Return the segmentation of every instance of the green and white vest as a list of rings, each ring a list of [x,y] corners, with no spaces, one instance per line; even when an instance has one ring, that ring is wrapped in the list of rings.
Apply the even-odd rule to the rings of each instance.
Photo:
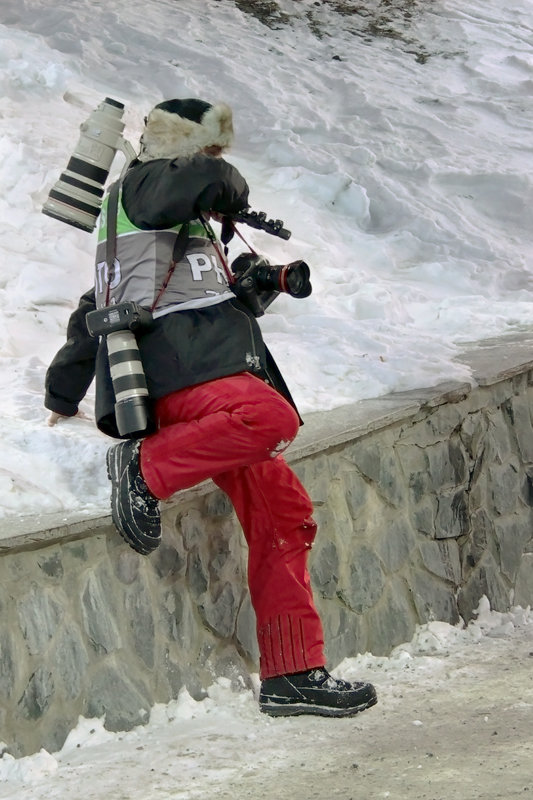
[[[116,257],[109,288],[109,302],[106,302],[109,276],[106,261],[107,219],[107,208],[109,196],[104,201],[101,213],[96,254],[95,287],[97,308],[125,301],[133,301],[146,308],[151,308],[165,281],[171,264],[173,249],[181,224],[162,230],[144,230],[135,226],[126,215],[120,195],[117,214],[117,232]],[[194,220],[189,223],[189,238],[184,256],[178,263],[162,296],[153,312],[156,318],[175,311],[210,306],[233,298],[224,270],[200,220]]]

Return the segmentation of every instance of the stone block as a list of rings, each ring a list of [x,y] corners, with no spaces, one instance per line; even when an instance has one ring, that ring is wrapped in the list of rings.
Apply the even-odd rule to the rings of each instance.
[[[377,437],[368,437],[358,441],[348,449],[347,455],[349,454],[352,461],[357,467],[360,473],[369,480],[375,483],[379,482],[381,471],[381,466],[380,449],[376,441]]]
[[[319,455],[291,465],[300,480],[306,488],[315,507],[319,508],[327,504],[328,500],[331,476],[329,459],[323,455]]]
[[[459,591],[457,600],[459,612],[466,623],[475,617],[474,611],[478,607],[481,597],[485,595],[488,599],[493,610],[504,612],[510,609],[510,589],[504,582],[499,573],[498,566],[491,554],[487,553],[470,575],[468,579]]]
[[[317,606],[325,629],[327,633],[325,645],[326,660],[330,668],[334,668],[345,658],[356,656],[367,651],[366,625],[361,616],[347,609],[337,602],[321,600]]]
[[[336,542],[325,537],[323,534],[319,536],[313,548],[310,563],[310,572],[314,589],[324,597],[331,598],[335,596],[339,582],[340,560]]]
[[[43,653],[56,632],[63,617],[63,608],[54,598],[51,589],[44,589],[34,582],[23,595],[17,604],[18,618],[21,631],[31,655],[37,655]]]
[[[228,496],[221,490],[216,490],[208,494],[205,499],[205,513],[210,517],[229,516],[233,514],[233,506]]]
[[[122,641],[110,601],[113,595],[113,591],[104,573],[100,572],[91,573],[86,580],[85,587],[82,593],[82,613],[85,632],[94,650],[99,653],[109,653],[122,647]],[[104,577],[105,588],[101,581]]]
[[[428,496],[413,509],[411,513],[414,529],[424,535],[433,538],[436,536],[436,522],[438,501],[436,497],[432,496]]]
[[[358,512],[352,513],[355,510],[350,507],[350,501],[346,494],[346,485],[340,474],[331,480],[327,505],[325,507],[329,523],[329,528],[334,531],[338,531],[343,536],[349,537],[350,533],[359,522],[364,514],[363,508],[360,507]]]
[[[55,578],[59,581],[63,577],[64,573],[63,565],[60,553],[56,549],[54,553],[47,550],[44,554],[39,555],[37,558],[37,563],[43,574],[51,578]]]
[[[236,636],[245,653],[255,665],[259,665],[259,650],[257,642],[256,625],[256,618],[254,610],[251,603],[249,592],[246,591],[237,614],[236,629]]]
[[[18,702],[18,708],[22,717],[28,720],[39,720],[51,705],[55,692],[55,686],[53,676],[51,670],[47,667],[42,665],[32,674],[22,695]]]
[[[521,495],[521,478],[519,472],[519,467],[514,458],[512,460],[501,465],[495,464],[488,466],[489,511],[497,515],[504,515],[512,512],[516,509],[518,500]]]
[[[164,679],[168,687],[168,698],[171,699],[177,698],[186,681],[184,670],[172,657],[168,649],[166,649],[163,658],[163,666],[161,678]]]
[[[158,578],[163,578],[166,580],[173,580],[185,576],[187,565],[187,558],[181,542],[178,549],[173,542],[163,539],[160,546],[150,558],[150,564]]]
[[[131,548],[127,547],[119,551],[116,556],[111,562],[114,570],[114,574],[119,582],[128,585],[133,584],[138,578],[141,561],[137,554]]]
[[[428,490],[438,494],[444,491],[460,485],[466,481],[467,477],[466,457],[458,436],[448,441],[438,442],[426,448],[428,460],[429,478]]]
[[[473,512],[471,516],[471,534],[464,543],[462,549],[462,561],[463,577],[466,578],[482,559],[486,552],[491,552],[493,556],[497,556],[497,549],[495,541],[494,522],[485,509],[481,508]]]
[[[424,623],[436,620],[448,622],[453,625],[459,623],[459,616],[454,587],[421,570],[413,570],[409,580],[413,600],[417,613],[419,623]]]
[[[391,523],[384,526],[380,535],[376,540],[375,544],[376,552],[380,559],[386,573],[395,572],[399,570],[408,560],[412,551],[416,545],[416,536],[412,530],[407,519],[403,515],[398,515]]]
[[[178,642],[180,641],[179,629],[183,618],[184,610],[184,603],[183,596],[185,591],[182,586],[165,588],[159,600],[158,609],[158,629],[161,635],[167,640]]]
[[[17,676],[22,671],[20,662],[16,662],[12,635],[6,626],[2,625],[0,629],[0,697],[5,701],[12,697],[13,692],[15,688]]]
[[[230,563],[234,566],[236,571],[238,566],[232,558],[232,554],[228,547],[228,542],[221,537],[217,537],[217,542],[213,541],[214,537],[210,536],[208,549],[209,553],[207,560],[208,568],[209,583],[216,582],[228,570],[224,568]]]
[[[384,586],[384,578],[379,559],[375,553],[366,545],[355,544],[350,554],[350,562],[347,566],[347,572],[343,574],[337,595],[346,606],[357,613],[362,613],[376,604],[381,596]]]
[[[229,638],[233,635],[242,592],[239,585],[228,582],[223,583],[219,582],[218,586],[211,586],[210,591],[199,607],[202,616],[209,629],[223,639]]]
[[[154,699],[144,686],[143,690],[126,677],[131,671],[125,664],[116,666],[108,665],[102,666],[94,675],[88,686],[86,706],[83,715],[89,718],[98,718],[105,717],[105,729],[112,731],[127,731],[138,725],[145,724],[149,716],[149,709],[153,705]]]
[[[511,380],[499,380],[496,382],[486,382],[483,378],[478,375],[477,379],[479,383],[479,390],[471,395],[469,405],[471,411],[489,408],[499,408],[515,394]]]
[[[71,623],[65,626],[58,637],[57,645],[50,660],[54,665],[53,673],[55,677],[58,690],[66,699],[71,701],[80,696],[85,683],[85,677],[89,664],[89,658],[81,636],[76,626]]]
[[[516,447],[512,431],[510,419],[510,407],[507,402],[500,407],[492,408],[485,410],[488,423],[487,434],[485,440],[485,454],[487,463],[504,464],[516,453]]]
[[[366,438],[358,442],[352,452],[352,459],[362,475],[373,484],[377,493],[387,502],[394,506],[400,505],[403,499],[404,493],[399,476],[400,472],[396,455],[392,447],[393,443],[390,436],[385,437]]]
[[[243,688],[252,689],[253,683],[250,674],[250,665],[242,655],[236,651],[232,645],[228,645],[222,648],[218,648],[212,652],[205,665],[210,675],[209,683],[212,684],[212,677],[221,677],[230,681],[230,686],[233,691],[242,691]]]
[[[470,460],[475,460],[483,448],[484,441],[488,428],[488,422],[486,413],[470,413],[463,419],[459,433],[459,437]]]
[[[518,451],[523,463],[533,463],[533,427],[531,419],[530,401],[526,394],[523,393],[510,399],[505,408],[511,424],[513,433],[516,439]]]
[[[528,507],[533,509],[533,468],[527,465],[524,469],[524,474],[520,476],[522,477],[520,495],[522,502]]]
[[[399,507],[404,503],[405,493],[397,458],[394,450],[388,450],[382,455],[381,462],[381,468],[379,480],[376,486],[377,491],[382,498],[388,503],[394,507]]]
[[[204,596],[207,591],[209,584],[208,564],[204,563],[200,549],[195,547],[189,552],[188,563],[187,576],[189,588],[194,599],[199,600]]]
[[[205,539],[205,521],[198,509],[190,509],[182,515],[180,519],[176,521],[176,527],[180,529],[184,545],[186,551],[190,551],[194,547],[199,545]]]
[[[503,575],[514,583],[526,544],[531,537],[531,520],[527,517],[514,514],[494,520],[494,530],[499,558],[499,565]]]
[[[448,403],[435,406],[428,405],[423,407],[414,424],[400,430],[399,442],[404,445],[424,448],[449,439],[453,433],[460,425],[464,417],[464,411],[461,404],[452,400]],[[462,400],[462,392],[457,399]]]
[[[533,607],[533,553],[529,552],[523,554],[517,575],[516,580],[513,604],[521,606],[524,608]]]
[[[124,606],[126,618],[122,627],[129,629],[134,651],[142,660],[146,667],[150,668],[154,667],[155,628],[153,610],[153,603],[151,595],[143,577],[139,576],[138,580],[129,588],[125,595]]]
[[[64,558],[65,562],[68,560],[74,563],[78,562],[78,567],[80,563],[87,563],[88,559],[88,554],[85,540],[76,541],[68,542],[62,545],[62,549],[64,553]]]
[[[412,502],[416,505],[425,498],[430,490],[429,459],[426,449],[417,445],[407,446],[403,443],[395,445],[395,448],[402,473],[405,478]]]
[[[437,539],[448,538],[456,538],[468,534],[470,529],[468,496],[465,490],[461,489],[457,491],[439,493],[437,500],[438,506],[435,522],[435,534]]]
[[[198,647],[202,637],[202,632],[200,629],[202,625],[197,606],[193,601],[191,594],[187,591],[186,586],[176,586],[174,591],[176,604],[176,633],[175,640],[181,650],[188,654],[193,658],[193,654],[197,652]]]
[[[414,633],[417,622],[417,616],[408,590],[404,580],[397,576],[393,576],[388,582],[380,602],[368,612],[366,622],[368,631],[367,648],[373,655],[388,655],[395,645],[410,641]]]
[[[419,550],[423,564],[429,572],[454,584],[459,584],[461,579],[461,567],[459,551],[459,546],[455,540],[446,539],[437,541],[421,541],[419,544]]]

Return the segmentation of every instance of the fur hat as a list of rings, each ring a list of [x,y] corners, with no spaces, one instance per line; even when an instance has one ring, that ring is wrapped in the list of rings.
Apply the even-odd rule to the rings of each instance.
[[[224,149],[230,146],[233,140],[232,112],[229,106],[223,103],[212,105],[199,99],[174,99],[157,104],[147,118],[141,141],[141,150],[138,157],[141,162],[161,158],[189,157],[209,146],[216,146]]]

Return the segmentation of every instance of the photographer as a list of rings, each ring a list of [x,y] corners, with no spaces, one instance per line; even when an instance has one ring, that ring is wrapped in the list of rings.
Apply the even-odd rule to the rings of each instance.
[[[139,153],[121,182],[116,219],[116,258],[111,261],[106,223],[110,200],[103,210],[96,260],[96,304],[99,309],[130,300],[152,311],[153,321],[138,332],[137,339],[152,408],[151,428],[144,439],[119,442],[110,448],[107,457],[113,521],[124,539],[139,553],[150,554],[162,541],[159,502],[210,477],[231,498],[249,547],[248,580],[257,622],[261,677],[260,710],[272,715],[313,714],[347,717],[377,702],[372,685],[334,680],[325,669],[322,626],[312,598],[306,559],[316,532],[309,496],[281,454],[296,435],[300,420],[285,385],[263,341],[256,317],[231,289],[208,218],[234,215],[248,207],[248,186],[240,173],[220,156],[233,141],[232,116],[229,106],[190,99],[165,101],[154,108],[146,120]],[[68,326],[73,334],[48,368],[46,405],[52,412],[73,414],[89,380],[92,351],[76,322],[92,299],[89,292]],[[96,353],[96,422],[102,432],[119,437],[105,336]],[[77,374],[70,371],[78,350],[81,363]]]

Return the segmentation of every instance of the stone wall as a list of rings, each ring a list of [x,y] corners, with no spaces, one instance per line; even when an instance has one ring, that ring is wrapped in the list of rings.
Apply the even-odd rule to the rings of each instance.
[[[287,456],[313,498],[319,533],[309,562],[317,603],[325,624],[329,666],[360,652],[388,654],[395,645],[411,639],[416,625],[434,619],[455,623],[470,620],[482,594],[496,610],[533,603],[533,431],[531,415],[533,363],[528,360],[530,341],[508,341],[478,348],[464,357],[472,364],[477,385],[455,383],[355,404],[324,414],[311,414]],[[208,483],[175,497],[164,509],[164,542],[158,551],[145,559],[125,546],[106,516],[91,520],[82,514],[65,521],[38,519],[3,522],[0,537],[0,736],[13,756],[59,748],[79,717],[103,717],[109,730],[125,730],[146,721],[152,704],[175,698],[183,685],[198,699],[216,676],[225,675],[241,687],[258,667],[253,615],[246,584],[246,548],[227,496]]]

